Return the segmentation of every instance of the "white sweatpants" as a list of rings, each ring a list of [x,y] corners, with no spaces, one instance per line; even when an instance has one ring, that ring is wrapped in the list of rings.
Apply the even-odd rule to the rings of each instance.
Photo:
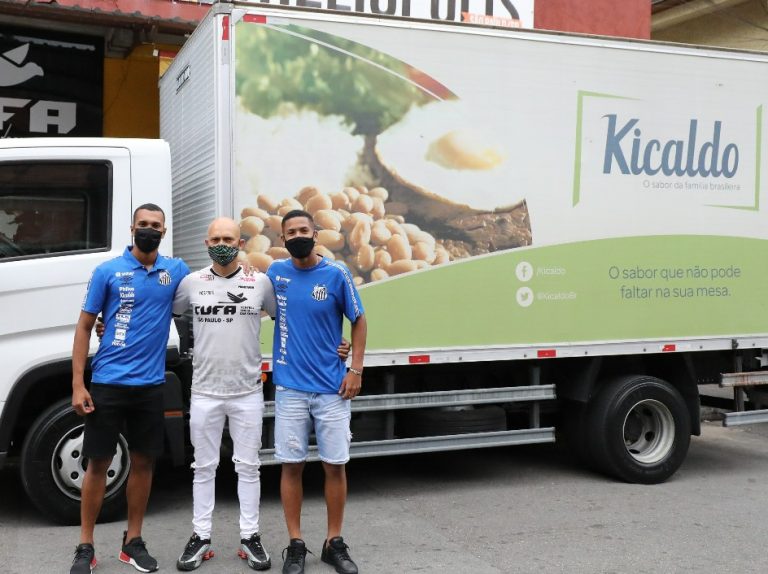
[[[263,394],[260,390],[249,395],[229,398],[214,398],[192,394],[190,409],[190,437],[194,448],[193,513],[193,530],[203,539],[210,538],[212,526],[212,518],[215,502],[215,476],[219,461],[221,441],[225,420],[229,420],[229,432],[233,442],[233,460],[238,477],[238,495],[240,507],[240,524],[241,538],[248,538],[259,530],[260,477],[258,452],[261,446],[262,422],[264,406]]]

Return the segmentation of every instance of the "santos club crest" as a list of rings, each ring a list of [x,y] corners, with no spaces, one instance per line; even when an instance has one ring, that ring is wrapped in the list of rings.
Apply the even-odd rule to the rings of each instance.
[[[326,285],[315,285],[312,292],[312,297],[318,301],[322,301],[326,300],[328,295]]]

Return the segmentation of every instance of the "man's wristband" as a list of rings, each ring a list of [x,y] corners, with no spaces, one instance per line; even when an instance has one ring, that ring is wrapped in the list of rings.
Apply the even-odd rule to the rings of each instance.
[[[359,370],[351,367],[347,370],[350,372],[359,376],[362,376],[362,370]]]

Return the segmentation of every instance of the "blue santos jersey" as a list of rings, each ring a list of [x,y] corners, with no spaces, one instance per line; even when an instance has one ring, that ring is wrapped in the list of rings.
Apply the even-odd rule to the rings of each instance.
[[[346,371],[345,363],[338,356],[337,349],[342,339],[342,328],[344,315],[353,323],[363,314],[364,310],[350,272],[344,264],[323,258],[318,264],[308,269],[297,268],[290,259],[275,261],[266,272],[274,286],[277,308],[273,350],[273,382],[277,385],[307,392],[326,393],[338,393]]]
[[[165,381],[165,360],[175,291],[183,278],[190,272],[183,260],[159,256],[149,272],[131,253],[131,248],[127,247],[122,256],[103,263],[95,269],[89,283],[82,310],[88,313],[104,315],[105,331],[96,354],[92,362],[92,383],[119,384],[134,386],[159,384]]]

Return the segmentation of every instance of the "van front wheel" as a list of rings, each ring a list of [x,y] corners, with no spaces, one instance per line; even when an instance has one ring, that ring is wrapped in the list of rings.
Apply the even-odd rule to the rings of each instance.
[[[29,431],[22,447],[21,466],[21,479],[26,492],[33,504],[44,514],[60,524],[79,524],[82,482],[87,468],[87,460],[82,454],[84,419],[76,414],[68,398],[53,405],[37,418]],[[130,466],[127,444],[121,434],[118,441],[117,452],[108,470],[105,496],[99,520],[108,521],[118,518],[125,510],[125,488]]]

